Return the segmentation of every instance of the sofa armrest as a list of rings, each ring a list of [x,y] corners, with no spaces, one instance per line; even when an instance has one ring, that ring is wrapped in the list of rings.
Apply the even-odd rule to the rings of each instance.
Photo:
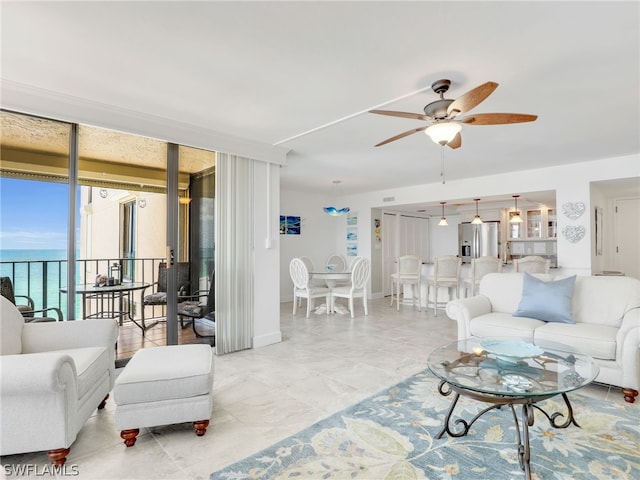
[[[626,388],[640,389],[640,307],[636,307],[627,311],[624,316],[616,337],[616,361],[623,366],[623,373],[622,386]]]
[[[451,319],[457,321],[458,325],[458,339],[461,340],[471,337],[470,328],[470,322],[473,318],[492,312],[492,307],[489,298],[483,295],[477,295],[472,297],[451,301],[446,304],[446,314]]]
[[[24,325],[22,332],[22,353],[50,352],[60,350],[87,347],[102,346],[114,351],[118,333],[118,325],[116,319],[93,319],[72,321],[37,323],[28,323]]]
[[[53,353],[6,355],[0,356],[0,382],[3,401],[8,397],[16,397],[22,395],[29,395],[63,391],[72,392],[77,392],[76,378],[77,374],[75,364],[71,356],[65,354],[52,352]],[[78,398],[73,394],[68,397]]]

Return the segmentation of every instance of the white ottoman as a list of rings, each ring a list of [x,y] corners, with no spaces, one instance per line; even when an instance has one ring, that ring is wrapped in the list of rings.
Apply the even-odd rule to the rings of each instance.
[[[204,435],[212,412],[213,352],[209,345],[197,344],[154,347],[137,351],[116,380],[113,391],[115,405],[115,423],[127,448],[134,445],[140,428],[186,422],[191,421],[198,437]]]

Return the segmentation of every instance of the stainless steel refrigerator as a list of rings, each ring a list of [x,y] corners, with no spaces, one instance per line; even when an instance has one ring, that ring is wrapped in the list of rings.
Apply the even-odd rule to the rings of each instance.
[[[470,263],[473,258],[478,258],[484,256],[499,256],[500,221],[491,221],[480,224],[464,223],[458,225],[459,235],[459,255],[462,259],[463,263]]]

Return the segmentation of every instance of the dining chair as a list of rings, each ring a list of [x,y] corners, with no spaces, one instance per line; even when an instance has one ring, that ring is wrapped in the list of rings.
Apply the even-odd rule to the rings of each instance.
[[[326,286],[326,282],[320,279],[316,279],[310,274],[315,271],[314,265],[311,259],[307,256],[299,257],[305,264],[310,275],[309,286]],[[300,307],[302,299],[298,298]]]
[[[421,283],[422,257],[417,255],[402,255],[396,263],[396,272],[391,275],[392,286],[390,306],[392,306],[394,299],[394,288],[397,307],[398,312],[400,305],[400,293],[401,287],[407,285],[411,287],[412,295],[412,305],[415,306],[416,296],[418,301],[418,310],[421,311]]]
[[[438,300],[438,289],[442,287],[451,288],[455,288],[456,294],[456,298],[459,298],[460,274],[462,261],[460,257],[453,255],[444,256],[436,257],[434,263],[434,274],[427,277],[427,308],[430,301],[430,291],[433,295],[432,302],[434,310],[434,316],[437,316]],[[441,301],[441,308],[444,308],[444,306]]]
[[[315,298],[325,297],[326,304],[328,313],[330,309],[330,291],[329,287],[313,286],[310,283],[309,272],[304,261],[299,258],[293,258],[290,263],[290,275],[294,285],[293,296],[293,310],[292,315],[296,314],[298,303],[298,299],[303,298],[307,299],[307,305],[306,316],[308,319],[311,309],[311,307]]]
[[[502,269],[502,262],[499,258],[492,256],[482,256],[482,257],[471,259],[471,268],[470,277],[463,280],[465,297],[467,296],[467,290],[471,289],[471,296],[475,295],[481,279],[488,273],[499,273]]]
[[[349,301],[349,309],[351,318],[354,318],[354,298],[362,298],[365,317],[368,313],[367,298],[367,286],[371,273],[370,264],[369,260],[363,257],[359,257],[352,263],[351,278],[350,285],[338,286],[331,290],[332,311],[334,309],[333,304],[336,297],[341,298],[347,298]]]
[[[513,259],[514,268],[514,272],[542,273],[549,273],[550,265],[550,260],[539,256],[527,256],[517,259]]]
[[[336,254],[332,254],[334,255],[329,256],[326,262],[326,266],[328,267],[333,264],[333,271],[338,272],[345,272],[347,269],[347,262],[344,256]]]

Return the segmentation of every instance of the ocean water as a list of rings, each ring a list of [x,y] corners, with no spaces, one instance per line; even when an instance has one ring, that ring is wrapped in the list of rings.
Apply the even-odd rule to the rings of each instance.
[[[66,319],[66,296],[61,294],[59,288],[67,285],[67,265],[66,260],[67,252],[63,249],[34,250],[26,249],[0,249],[0,276],[7,276],[13,278],[15,296],[26,295],[33,299],[37,308],[42,308],[46,301],[46,305],[60,307]],[[17,298],[16,303],[21,304],[26,304],[26,299]],[[46,271],[46,292],[44,279]]]

